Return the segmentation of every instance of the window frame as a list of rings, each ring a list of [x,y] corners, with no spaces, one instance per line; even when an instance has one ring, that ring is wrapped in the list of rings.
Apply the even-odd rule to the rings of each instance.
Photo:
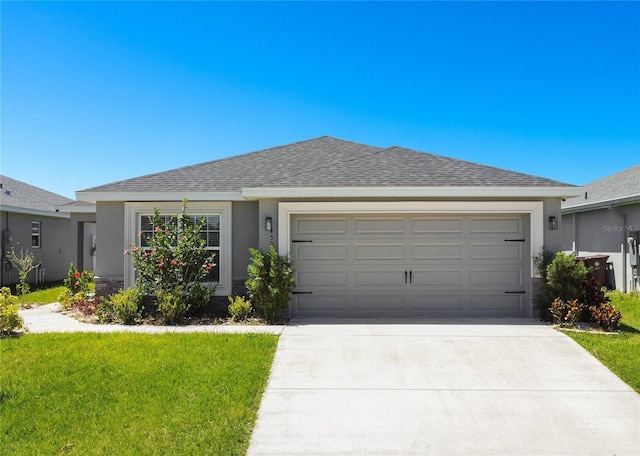
[[[34,249],[40,249],[42,244],[42,225],[40,221],[33,221],[32,219],[31,224],[31,248]],[[37,245],[33,245],[34,237],[37,238]],[[34,226],[37,226],[37,233],[34,234]]]
[[[216,215],[220,217],[220,239],[216,261],[219,266],[219,281],[216,287],[216,295],[222,296],[231,295],[232,285],[232,255],[231,202],[188,202],[186,214],[193,216],[205,216]],[[141,217],[153,215],[156,207],[161,215],[179,215],[182,210],[182,202],[126,202],[125,207],[125,230],[123,250],[128,248],[129,244],[139,245],[138,234],[140,230],[140,223]],[[135,271],[131,263],[131,255],[124,255],[125,287],[132,286],[135,282]]]

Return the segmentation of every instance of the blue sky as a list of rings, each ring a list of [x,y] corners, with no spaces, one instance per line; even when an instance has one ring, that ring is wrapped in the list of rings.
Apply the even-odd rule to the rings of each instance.
[[[640,3],[636,2],[344,2],[67,2],[1,2],[1,173],[72,198],[78,189],[325,135],[378,146],[396,145],[580,184],[597,179],[640,163]]]

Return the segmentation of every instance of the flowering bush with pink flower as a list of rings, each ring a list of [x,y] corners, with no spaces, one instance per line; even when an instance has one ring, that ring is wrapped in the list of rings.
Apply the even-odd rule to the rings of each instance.
[[[200,234],[206,223],[204,218],[194,224],[187,214],[187,201],[184,200],[181,214],[167,218],[160,216],[158,208],[154,210],[154,215],[150,217],[154,232],[149,234],[140,233],[144,247],[132,244],[124,251],[124,255],[131,255],[132,265],[137,272],[136,285],[145,295],[173,293],[177,290],[183,290],[188,303],[187,310],[195,310],[200,306],[206,304],[213,294],[214,288],[201,285],[215,265],[215,254],[207,249],[205,241]]]

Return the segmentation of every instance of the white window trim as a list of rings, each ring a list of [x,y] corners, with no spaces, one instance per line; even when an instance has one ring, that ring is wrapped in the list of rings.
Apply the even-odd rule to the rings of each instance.
[[[31,232],[31,248],[34,249],[40,249],[42,245],[42,225],[40,221],[32,221],[31,224],[32,225]],[[38,244],[37,246],[33,246],[32,242],[33,236],[33,227],[34,223],[38,225],[38,230],[37,234],[38,240]]]
[[[216,295],[223,296],[231,295],[232,289],[232,242],[231,238],[232,232],[232,202],[189,202],[187,206],[187,215],[220,215],[220,258],[215,258],[220,268],[220,281],[216,289]],[[180,214],[182,210],[182,202],[126,202],[125,207],[124,242],[123,251],[128,248],[129,244],[137,244],[138,219],[141,214],[152,213],[156,207],[163,214]],[[135,272],[132,266],[130,255],[124,255],[125,287],[131,287],[135,282]]]
[[[543,201],[501,201],[489,202],[467,201],[456,201],[446,202],[442,201],[424,202],[413,201],[405,202],[281,202],[278,206],[278,249],[280,255],[290,255],[291,216],[295,214],[356,214],[360,213],[373,214],[415,213],[446,214],[528,214],[530,222],[530,269],[532,277],[538,277],[536,270],[533,263],[533,258],[543,249],[544,237]]]

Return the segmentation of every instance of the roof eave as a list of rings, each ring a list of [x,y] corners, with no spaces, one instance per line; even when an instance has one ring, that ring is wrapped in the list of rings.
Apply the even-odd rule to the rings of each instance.
[[[562,208],[561,210],[562,214],[566,214],[596,210],[608,208],[611,206],[622,206],[636,203],[640,203],[640,194],[638,195],[634,195],[622,198],[617,198],[593,202],[589,202]]]
[[[324,197],[328,198],[343,197],[400,197],[404,198],[411,197],[570,197],[580,195],[583,191],[581,187],[473,187],[468,186],[464,187],[301,187],[266,187],[242,188],[243,199],[252,200],[263,198],[313,198]]]
[[[56,211],[50,211],[38,209],[25,208],[5,205],[2,205],[1,208],[3,212],[17,213],[29,215],[42,216],[52,217],[59,218],[70,218],[70,214],[68,213]]]
[[[76,199],[81,201],[94,202],[139,201],[172,201],[186,199],[190,201],[239,201],[244,200],[241,192],[137,192],[131,191],[125,192],[103,191],[78,191],[76,194]]]

